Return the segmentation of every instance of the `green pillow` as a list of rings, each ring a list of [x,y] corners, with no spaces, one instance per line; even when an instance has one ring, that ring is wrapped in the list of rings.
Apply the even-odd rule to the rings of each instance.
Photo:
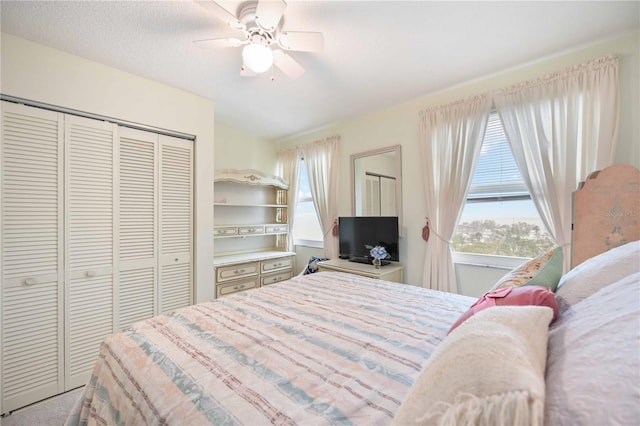
[[[555,292],[563,270],[563,252],[562,247],[558,246],[545,253],[522,264],[507,274],[494,285],[491,290],[494,290],[507,287],[517,287],[527,285],[534,285],[547,287]]]

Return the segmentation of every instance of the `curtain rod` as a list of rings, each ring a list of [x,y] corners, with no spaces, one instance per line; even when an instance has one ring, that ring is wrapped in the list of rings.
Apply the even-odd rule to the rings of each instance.
[[[58,106],[41,102],[26,99],[3,94],[0,94],[0,100],[21,104],[34,107],[92,119],[109,122],[126,127],[139,130],[148,131],[168,136],[194,141],[196,139],[195,135],[188,134],[155,127],[132,122],[101,115]]]

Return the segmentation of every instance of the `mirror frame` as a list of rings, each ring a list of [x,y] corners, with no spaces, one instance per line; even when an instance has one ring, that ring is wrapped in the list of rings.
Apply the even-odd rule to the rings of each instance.
[[[401,145],[394,145],[368,151],[352,154],[350,157],[351,192],[352,209],[352,215],[356,217],[356,199],[355,176],[355,161],[358,159],[371,156],[388,153],[395,153],[396,185],[395,197],[397,217],[398,216],[399,235],[401,235],[402,225],[402,170]]]

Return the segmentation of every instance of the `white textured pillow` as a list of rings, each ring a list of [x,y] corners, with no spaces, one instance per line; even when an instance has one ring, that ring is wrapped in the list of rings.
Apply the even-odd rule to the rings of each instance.
[[[578,265],[561,278],[556,291],[559,306],[562,311],[595,293],[602,288],[640,270],[640,241],[635,241],[612,249],[588,260]]]
[[[545,391],[544,376],[549,323],[553,315],[552,308],[537,306],[496,306],[479,312],[456,328],[436,349],[401,405],[394,419],[394,425],[449,425],[464,424],[483,425],[516,424],[539,425],[543,424]]]
[[[640,273],[635,273],[607,286],[584,300],[572,306],[550,326],[546,375],[545,425],[640,425]]]

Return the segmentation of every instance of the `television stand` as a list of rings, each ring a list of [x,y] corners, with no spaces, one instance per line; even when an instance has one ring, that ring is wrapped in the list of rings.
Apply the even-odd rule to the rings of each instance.
[[[385,266],[377,269],[372,265],[368,263],[351,262],[351,260],[341,259],[330,259],[332,260],[323,261],[318,263],[319,271],[334,271],[343,272],[394,282],[403,283],[403,267],[400,263],[392,262]]]
[[[372,265],[373,259],[374,258],[368,257],[352,257],[348,260],[351,262]],[[392,262],[385,260],[381,260],[381,266],[388,265]]]

